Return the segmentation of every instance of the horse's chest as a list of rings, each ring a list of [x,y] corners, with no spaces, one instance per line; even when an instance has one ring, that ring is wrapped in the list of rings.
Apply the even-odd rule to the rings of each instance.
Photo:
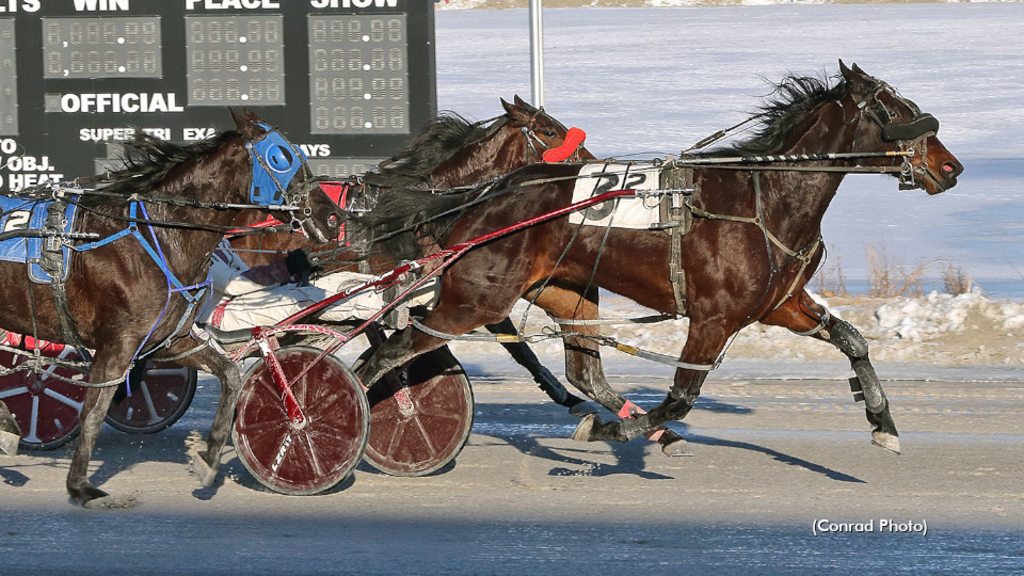
[[[20,198],[0,197],[0,233],[15,235],[11,238],[0,241],[0,261],[28,263],[29,277],[35,283],[47,283],[51,281],[49,271],[59,271],[61,281],[66,280],[70,266],[70,250],[61,241],[60,236],[73,231],[78,205]],[[41,231],[48,237],[31,237],[26,234],[36,234]]]

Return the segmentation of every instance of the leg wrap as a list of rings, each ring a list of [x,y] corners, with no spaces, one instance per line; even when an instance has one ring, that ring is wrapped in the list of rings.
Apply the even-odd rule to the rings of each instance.
[[[868,352],[868,343],[853,325],[840,319],[834,318],[833,323],[827,334],[825,332],[821,332],[822,337],[831,343],[848,356],[852,358],[863,358],[867,356]]]
[[[569,393],[546,367],[538,365],[537,373],[534,379],[538,384],[540,389],[546,393],[550,399],[560,405],[565,406],[569,397]]]

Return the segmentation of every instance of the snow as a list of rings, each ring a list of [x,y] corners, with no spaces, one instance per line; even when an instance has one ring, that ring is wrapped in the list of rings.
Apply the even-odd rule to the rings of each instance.
[[[707,135],[745,119],[767,92],[765,80],[776,81],[788,73],[834,76],[840,57],[893,84],[943,123],[939,138],[967,166],[958,188],[931,198],[918,191],[898,192],[894,180],[876,176],[847,177],[822,225],[830,259],[824,274],[840,268],[850,286],[864,286],[869,273],[867,251],[884,252],[894,268],[912,269],[923,264],[932,277],[924,286],[942,286],[934,275],[949,265],[964,272],[987,290],[959,296],[934,292],[923,297],[830,299],[831,309],[857,326],[871,342],[873,360],[951,366],[1024,364],[1024,304],[999,297],[1024,298],[1024,251],[1021,247],[1024,213],[1024,94],[1024,3],[866,4],[773,3],[768,6],[679,7],[708,4],[702,0],[646,0],[647,8],[545,8],[545,108],[557,118],[588,131],[587,145],[597,156],[646,158],[677,153]],[[524,10],[465,10],[476,7],[506,7],[514,2],[456,0],[436,5],[438,106],[474,118],[489,118],[500,112],[498,98],[530,94],[528,13]],[[771,327],[753,326],[743,329],[728,352],[730,359],[761,358],[831,361],[842,357],[832,346]],[[610,327],[605,333],[638,347],[675,355],[686,341],[686,320],[651,325]],[[603,297],[602,316],[629,316],[650,313],[614,295]],[[560,355],[561,341],[547,340],[534,346],[541,354]],[[531,311],[527,332],[538,333],[546,319]],[[477,351],[499,351],[494,345],[456,344]]]

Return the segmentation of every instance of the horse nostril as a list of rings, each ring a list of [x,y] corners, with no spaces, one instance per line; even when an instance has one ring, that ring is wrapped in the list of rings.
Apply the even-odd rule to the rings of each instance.
[[[958,164],[951,162],[946,162],[941,166],[941,170],[944,176],[949,178],[957,176],[962,170]]]

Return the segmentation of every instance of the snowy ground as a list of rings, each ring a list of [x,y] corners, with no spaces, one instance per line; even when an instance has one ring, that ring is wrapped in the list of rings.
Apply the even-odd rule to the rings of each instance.
[[[862,292],[868,277],[867,247],[886,253],[890,266],[912,269],[926,262],[933,278],[951,264],[979,282],[986,294],[874,300],[863,297],[831,300],[832,309],[858,326],[872,343],[872,358],[884,362],[918,362],[944,366],[983,365],[1019,368],[1024,361],[1024,260],[1020,223],[1024,217],[1024,91],[1018,81],[1024,74],[1024,3],[976,4],[788,5],[673,8],[557,8],[565,6],[652,6],[704,4],[703,0],[567,1],[545,0],[546,109],[566,123],[588,130],[587,146],[600,156],[649,158],[678,152],[704,136],[746,118],[767,90],[762,79],[777,80],[787,73],[835,75],[839,57],[890,82],[942,121],[941,140],[967,166],[958,188],[932,198],[918,192],[898,192],[894,181],[876,176],[847,177],[822,225],[830,257],[823,274],[835,274],[840,266],[852,291]],[[457,10],[525,6],[525,0],[455,0],[437,5],[438,107],[485,119],[499,113],[498,97],[530,94],[528,16],[525,10]],[[745,328],[729,351],[729,359],[761,358],[833,361],[840,357],[833,347],[774,328]],[[686,337],[684,322],[608,329],[624,342],[676,355]],[[642,313],[622,299],[606,298],[603,315]],[[560,342],[550,341],[536,345],[544,355],[558,355]],[[495,345],[464,345],[466,353],[497,350]]]

